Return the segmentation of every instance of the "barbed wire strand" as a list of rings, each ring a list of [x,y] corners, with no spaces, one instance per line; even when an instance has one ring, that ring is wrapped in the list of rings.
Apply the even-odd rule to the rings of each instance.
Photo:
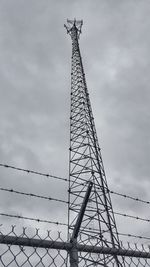
[[[0,191],[4,191],[6,192],[13,193],[21,195],[25,195],[26,196],[38,198],[47,200],[52,201],[60,202],[61,203],[68,204],[68,202],[63,200],[51,197],[43,196],[36,194],[32,193],[28,193],[19,191],[12,189],[4,188],[0,187]]]
[[[150,224],[150,219],[148,219],[136,216],[127,214],[125,214],[118,212],[114,212],[115,215],[123,216],[123,217],[135,219],[141,221],[149,222]]]
[[[142,236],[130,234],[120,233],[118,233],[118,235],[127,237],[131,237],[141,239],[150,240],[150,237]]]
[[[35,221],[39,223],[46,223],[58,225],[67,226],[69,226],[65,223],[59,222],[42,219],[29,217],[19,215],[15,215],[4,213],[0,213],[0,216],[12,217],[13,218],[22,219],[26,220]]]
[[[18,171],[22,171],[28,173],[28,174],[31,173],[37,175],[43,176],[48,178],[52,178],[62,180],[67,182],[68,180],[65,178],[57,176],[50,174],[48,174],[32,170],[22,168],[13,166],[11,165],[4,164],[0,163],[0,167],[3,167],[13,169]]]
[[[0,213],[0,216],[2,216],[14,218],[28,220],[35,221],[39,223],[46,223],[58,225],[64,226],[68,226],[68,224],[56,221],[45,220],[43,219],[28,217],[27,216],[15,215],[3,213]],[[136,238],[141,239],[150,240],[150,237],[140,236],[131,234],[119,233],[118,234],[118,235],[123,236]]]
[[[145,204],[150,204],[150,201],[142,200],[143,199],[133,197],[125,194],[121,194],[121,193],[110,190],[108,191],[112,194],[116,194],[115,195],[119,196],[133,200],[144,203]]]
[[[53,222],[46,220],[36,219],[24,216],[16,215],[12,215],[4,213],[0,213],[1,216],[15,217],[16,218],[21,219],[19,218],[25,219],[32,220],[40,222],[44,222],[51,223]],[[148,219],[140,217],[127,214],[125,214],[118,212],[114,212],[115,215],[123,216],[123,217],[135,219],[141,221],[149,222],[150,224],[150,219]],[[68,225],[66,224],[60,223],[60,224],[64,225]],[[57,222],[56,224],[58,224]]]

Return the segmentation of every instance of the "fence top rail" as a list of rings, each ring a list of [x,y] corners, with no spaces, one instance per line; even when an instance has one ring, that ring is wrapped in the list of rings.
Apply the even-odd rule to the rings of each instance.
[[[75,245],[70,242],[57,241],[49,240],[45,240],[34,238],[30,238],[20,237],[14,236],[0,235],[0,244],[14,245],[21,246],[26,246],[39,248],[54,249],[70,251],[73,247]],[[111,248],[98,246],[88,245],[84,245],[77,243],[76,246],[77,250],[81,252],[97,253],[102,254],[115,255],[120,256],[133,257],[150,259],[150,252],[129,249],[117,248]]]

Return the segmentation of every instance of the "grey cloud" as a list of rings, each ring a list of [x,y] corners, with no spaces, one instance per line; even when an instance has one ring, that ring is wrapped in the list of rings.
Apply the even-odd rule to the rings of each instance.
[[[1,88],[0,107],[0,118],[1,122],[0,133],[1,140],[0,147],[0,158],[3,162],[67,177],[68,171],[69,123],[71,41],[63,28],[66,18],[84,19],[83,30],[80,40],[80,44],[96,125],[109,185],[112,189],[138,196],[142,198],[150,199],[148,187],[150,170],[149,159],[149,135],[150,131],[149,122],[149,80],[150,60],[149,53],[150,41],[149,34],[150,20],[149,16],[150,2],[146,1],[91,1],[41,1],[34,0],[30,1],[0,1],[0,56],[1,60],[0,73]],[[20,190],[37,192],[40,194],[55,195],[59,198],[67,199],[67,186],[55,181],[49,183],[43,178],[23,175],[13,171],[9,172],[1,169],[1,186],[18,188]],[[52,205],[38,201],[33,203],[30,211],[30,200],[26,201],[3,194],[0,199],[3,200],[2,210],[21,212],[22,215],[31,214],[51,218],[51,212],[53,219],[62,217],[62,221],[66,219],[65,210],[60,213],[61,207],[56,203]],[[124,200],[118,202],[116,198],[112,198],[114,209],[136,213],[147,216],[147,209]],[[140,233],[148,233],[147,226],[131,226],[131,221],[124,221],[120,218],[116,218],[120,231]],[[4,222],[12,224],[14,220],[8,221],[5,217]],[[28,223],[32,228],[35,224]]]

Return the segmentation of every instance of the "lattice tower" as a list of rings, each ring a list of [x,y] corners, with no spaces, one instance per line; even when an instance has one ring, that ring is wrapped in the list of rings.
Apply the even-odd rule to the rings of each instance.
[[[70,155],[69,178],[69,195],[68,218],[68,232],[71,234],[75,224],[89,181],[93,181],[93,187],[83,219],[80,230],[80,233],[78,242],[85,244],[89,244],[119,248],[119,240],[110,196],[106,179],[101,153],[96,132],[92,110],[83,67],[78,40],[81,33],[82,21],[71,20],[67,20],[67,24],[65,26],[72,39],[72,54],[71,87],[71,101],[70,124]],[[92,257],[92,261],[87,256],[82,254],[80,260],[81,266],[101,266],[99,265],[108,266],[120,266],[119,259],[114,256],[107,256],[102,255],[97,258]]]

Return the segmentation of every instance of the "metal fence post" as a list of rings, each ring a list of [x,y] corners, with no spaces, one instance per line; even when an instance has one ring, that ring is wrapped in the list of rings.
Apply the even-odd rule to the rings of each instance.
[[[77,242],[75,239],[72,243],[72,248],[71,248],[69,253],[70,255],[70,267],[78,267],[78,255]]]

